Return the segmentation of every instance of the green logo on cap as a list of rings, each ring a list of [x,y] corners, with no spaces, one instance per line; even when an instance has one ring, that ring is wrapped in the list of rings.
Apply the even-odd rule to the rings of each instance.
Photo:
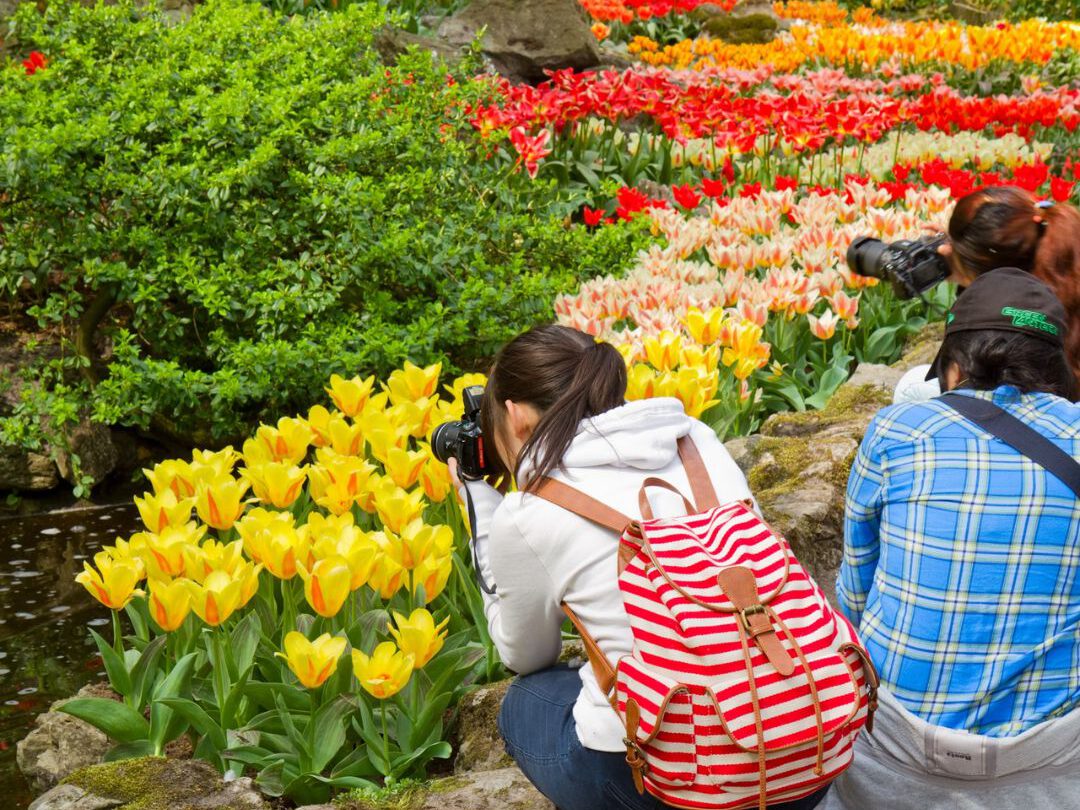
[[[1020,309],[1012,307],[1006,307],[1001,310],[1001,314],[1012,319],[1013,326],[1034,328],[1056,336],[1060,333],[1058,327],[1048,321],[1043,313],[1035,311]]]
[[[946,324],[947,323],[948,324],[952,323],[955,319],[955,313],[951,312],[948,313]]]

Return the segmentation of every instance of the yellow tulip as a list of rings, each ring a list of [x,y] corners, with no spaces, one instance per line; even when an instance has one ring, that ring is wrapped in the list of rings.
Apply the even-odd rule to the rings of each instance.
[[[126,541],[121,538],[117,537],[112,547],[107,547],[104,551],[115,561],[124,560],[129,562],[136,567],[140,580],[146,577],[145,559],[147,552],[145,537],[145,533],[137,533]]]
[[[426,461],[420,472],[419,479],[420,486],[428,500],[434,503],[440,503],[444,501],[451,488],[452,484],[447,466],[438,461],[434,456],[429,447],[425,446]]]
[[[249,466],[240,470],[240,475],[249,482],[255,495],[261,502],[271,504],[281,510],[292,505],[301,493],[306,476],[306,468],[296,466],[286,462],[266,462],[253,466]]]
[[[236,523],[235,527],[243,542],[244,549],[250,558],[256,562],[261,562],[265,554],[266,539],[270,526],[277,523],[284,524],[291,528],[295,526],[293,514],[286,512],[282,512],[258,507],[249,511],[241,520]]]
[[[626,395],[627,400],[637,400],[651,398],[656,384],[656,372],[646,364],[638,363],[628,369],[628,383]]]
[[[339,418],[330,420],[327,426],[329,445],[336,452],[344,456],[358,456],[362,454],[364,446],[364,439],[363,426],[359,423],[351,424],[343,418]]]
[[[305,596],[309,605],[321,616],[331,618],[339,612],[350,592],[351,579],[352,573],[347,561],[338,555],[318,560],[310,570],[300,563],[297,568],[304,582]]]
[[[285,660],[291,670],[303,686],[310,689],[320,687],[336,670],[338,662],[346,647],[346,638],[334,637],[325,632],[312,643],[299,631],[289,631],[284,640],[284,653],[274,653]]]
[[[423,608],[416,608],[408,618],[394,610],[393,616],[396,627],[388,623],[388,630],[394,638],[402,652],[413,656],[415,669],[421,669],[437,654],[444,644],[449,616],[436,626],[431,613]]]
[[[344,558],[348,564],[351,572],[350,588],[355,591],[369,580],[379,557],[379,548],[369,536],[353,524],[351,513],[347,513],[338,518],[326,518],[314,512],[309,518],[308,524],[301,528],[301,532],[306,532],[310,539],[313,553],[316,559],[325,559],[336,556]]]
[[[192,471],[190,463],[180,460],[167,460],[158,464],[152,469],[142,469],[156,493],[160,495],[171,489],[178,499],[194,496],[194,486],[192,480]]]
[[[213,528],[223,531],[230,529],[239,518],[246,506],[243,499],[249,486],[249,481],[240,482],[230,476],[226,476],[206,481],[200,481],[197,486],[195,504],[196,510],[201,520]]]
[[[426,525],[421,518],[410,522],[401,534],[400,538],[403,550],[402,561],[406,568],[415,568],[425,559],[432,556],[441,557],[450,554],[453,546],[453,533],[448,525]]]
[[[239,608],[244,606],[258,593],[259,583],[259,575],[263,568],[261,564],[256,565],[249,562],[245,562],[231,573],[234,579],[240,582],[240,594]]]
[[[145,541],[147,570],[157,573],[159,579],[184,576],[186,568],[185,551],[189,546],[198,545],[206,531],[206,527],[190,522],[182,526],[167,526],[159,533],[141,533],[141,538]]]
[[[261,424],[256,433],[256,438],[264,447],[274,461],[285,462],[295,465],[300,463],[306,455],[313,436],[312,430],[303,419],[284,417],[278,420],[276,427]]]
[[[187,588],[191,597],[191,608],[206,625],[215,627],[226,621],[240,605],[243,592],[243,581],[232,577],[224,571],[212,571],[201,584],[188,580],[182,580]]]
[[[345,491],[354,496],[364,492],[372,475],[375,471],[375,466],[365,459],[355,456],[344,455],[331,448],[319,449],[316,454],[319,465],[326,475],[326,479],[321,479],[320,483],[327,481],[341,484]],[[317,491],[319,486],[313,481],[312,492],[313,496],[321,493]]]
[[[386,641],[378,645],[370,657],[359,650],[353,650],[352,657],[354,675],[365,690],[377,699],[385,699],[393,696],[405,686],[411,676],[414,666],[414,656],[399,651],[393,642]]]
[[[400,539],[393,535],[382,531],[373,533],[369,536],[378,546],[380,553],[369,578],[368,585],[385,600],[389,600],[402,586],[407,572],[403,564],[403,546]]]
[[[365,421],[365,435],[373,457],[384,463],[389,450],[394,447],[403,449],[407,447],[411,432],[410,426],[397,423],[384,413],[374,414]]]
[[[677,373],[671,370],[667,370],[658,374],[653,385],[652,397],[675,397],[678,389],[678,378]]]
[[[680,367],[696,367],[706,371],[715,372],[719,364],[721,351],[719,346],[714,345],[706,349],[693,345],[682,348],[679,363]]]
[[[407,490],[417,482],[421,471],[428,457],[424,451],[411,451],[392,446],[387,452],[385,463],[386,471],[397,486]]]
[[[312,432],[312,444],[317,448],[326,446],[329,442],[329,427],[331,422],[337,420],[344,421],[344,417],[337,411],[332,416],[328,409],[321,405],[315,405],[310,408],[305,421]]]
[[[346,486],[338,482],[329,482],[318,497],[312,497],[316,504],[326,509],[334,515],[339,516],[351,513],[351,509],[356,502],[356,496],[349,492]]]
[[[389,392],[391,401],[395,404],[402,402],[412,401],[431,396],[436,390],[441,369],[441,362],[422,368],[406,361],[402,369],[393,371],[387,380],[386,387]]]
[[[644,342],[644,349],[648,362],[659,371],[667,371],[672,369],[676,366],[682,346],[682,337],[671,330],[663,330],[658,336],[647,338]]]
[[[261,562],[272,575],[283,580],[291,579],[297,572],[297,563],[307,563],[309,547],[306,537],[291,525],[283,522],[274,522],[269,524],[261,535],[262,544],[261,551]]]
[[[699,419],[703,412],[715,405],[719,400],[712,398],[718,387],[718,378],[715,372],[701,372],[694,368],[681,368],[675,377],[677,385],[675,395],[683,404],[685,410],[688,415]]]
[[[452,572],[452,558],[449,554],[444,556],[430,556],[423,559],[411,573],[412,591],[415,596],[422,586],[424,592],[424,603],[429,603],[441,594],[445,587]]]
[[[414,401],[403,401],[397,404],[387,412],[387,416],[397,425],[408,431],[410,435],[416,438],[424,438],[435,425],[435,417],[439,412],[438,407],[439,401],[437,396],[432,397],[424,397]]]
[[[691,307],[688,311],[684,322],[692,338],[698,343],[704,346],[709,346],[716,342],[719,338],[721,327],[726,316],[723,307],[714,307],[704,313],[696,307]]]
[[[191,610],[191,595],[185,580],[177,579],[170,582],[163,580],[154,580],[149,583],[150,587],[147,601],[150,615],[156,624],[165,632],[173,632],[181,626]]]
[[[173,489],[168,488],[160,493],[144,493],[143,498],[133,498],[141,518],[148,531],[157,532],[170,525],[183,525],[189,521],[194,501],[189,497],[179,498]]]
[[[325,389],[338,409],[347,416],[354,418],[361,413],[371,394],[375,381],[374,375],[362,380],[358,375],[348,380],[334,373],[330,379],[330,387]]]
[[[208,468],[213,477],[221,477],[231,475],[236,462],[240,458],[240,454],[230,445],[218,451],[206,451],[197,449],[193,451],[191,466],[194,470]]]
[[[84,560],[84,570],[75,576],[75,581],[84,586],[91,595],[105,606],[113,610],[119,610],[126,606],[133,596],[143,594],[134,587],[139,581],[139,570],[132,561],[123,559],[114,559],[106,552],[99,552],[94,559],[97,570]]]
[[[375,491],[375,506],[379,516],[386,528],[391,532],[399,534],[404,530],[406,526],[421,515],[425,507],[424,495],[421,491],[407,492],[388,479],[384,479]]]
[[[200,582],[214,570],[221,570],[233,575],[246,563],[243,554],[244,545],[241,539],[227,544],[220,543],[213,539],[206,539],[200,546],[190,545],[185,549],[185,576]]]

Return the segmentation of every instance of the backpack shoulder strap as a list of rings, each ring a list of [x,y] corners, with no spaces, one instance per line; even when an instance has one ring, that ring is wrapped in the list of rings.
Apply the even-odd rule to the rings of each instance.
[[[553,478],[545,477],[532,493],[537,496],[601,526],[612,530],[621,535],[628,525],[633,522],[631,518],[604,504],[581,491]]]
[[[688,478],[694,503],[699,510],[706,511],[720,506],[711,479],[699,452],[688,433],[677,441],[678,453]]]
[[[939,398],[970,421],[978,425],[1035,462],[1062,481],[1080,498],[1080,463],[1068,453],[1019,419],[990,401],[947,392]]]

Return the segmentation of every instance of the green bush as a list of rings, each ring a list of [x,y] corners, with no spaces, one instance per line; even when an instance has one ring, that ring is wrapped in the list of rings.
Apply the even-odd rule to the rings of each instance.
[[[86,9],[64,2],[50,3],[44,15],[24,5],[13,20],[19,49],[46,53],[49,67],[28,76],[15,59],[0,72],[0,293],[62,337],[63,352],[29,368],[22,406],[1,423],[6,440],[31,443],[87,407],[101,422],[140,425],[192,442],[213,444],[244,434],[259,417],[307,408],[332,372],[385,372],[406,359],[475,368],[512,334],[552,316],[552,297],[582,279],[623,267],[636,242],[621,229],[603,229],[595,236],[564,222],[577,203],[551,184],[530,182],[480,155],[462,107],[485,91],[485,84],[451,79],[423,53],[385,69],[368,45],[384,14],[376,4],[288,19],[237,0],[212,0],[187,23],[171,26],[159,13],[126,5]]]

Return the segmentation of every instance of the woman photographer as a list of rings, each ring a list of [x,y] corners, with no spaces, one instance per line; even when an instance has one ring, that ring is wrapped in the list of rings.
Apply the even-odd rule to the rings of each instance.
[[[688,435],[700,453],[722,502],[751,498],[745,478],[711,428],[687,415],[678,399],[660,398],[626,403],[626,366],[617,349],[576,330],[551,324],[522,334],[501,349],[490,372],[480,415],[483,434],[494,446],[500,473],[513,473],[520,491],[504,496],[481,480],[466,483],[475,513],[474,526],[478,570],[485,583],[485,609],[491,636],[505,665],[519,674],[502,703],[498,724],[508,752],[535,786],[561,810],[634,810],[666,807],[659,800],[637,791],[625,758],[624,729],[589,665],[577,670],[557,665],[561,651],[562,603],[571,608],[609,662],[632,653],[633,638],[616,577],[619,536],[534,494],[544,476],[560,479],[625,515],[639,515],[638,494],[646,477],[657,476],[688,492],[689,483],[678,454],[677,440]],[[652,502],[657,514],[680,515],[686,511],[680,496],[659,489]],[[824,789],[810,797],[776,807],[809,810],[824,796]]]
[[[1039,202],[1028,192],[1014,187],[991,187],[972,192],[958,201],[950,218],[947,230],[948,242],[940,248],[952,271],[949,280],[965,288],[982,274],[1004,267],[1015,267],[1030,273],[1050,287],[1064,306],[1069,335],[1065,351],[1075,376],[1080,376],[1080,211],[1065,203]],[[935,396],[941,392],[936,380],[924,380],[927,366],[911,369],[898,384],[894,401],[918,401]]]
[[[828,809],[886,807],[896,810],[1080,807],[1080,426],[1075,380],[1064,352],[1068,333],[1065,309],[1046,285],[1015,267],[979,275],[951,309],[941,350],[931,370],[949,394],[924,401],[899,403],[879,411],[868,428],[852,468],[846,498],[844,556],[836,593],[842,610],[855,625],[880,675],[879,708],[874,733],[858,739],[854,766],[838,780],[827,802]]]

